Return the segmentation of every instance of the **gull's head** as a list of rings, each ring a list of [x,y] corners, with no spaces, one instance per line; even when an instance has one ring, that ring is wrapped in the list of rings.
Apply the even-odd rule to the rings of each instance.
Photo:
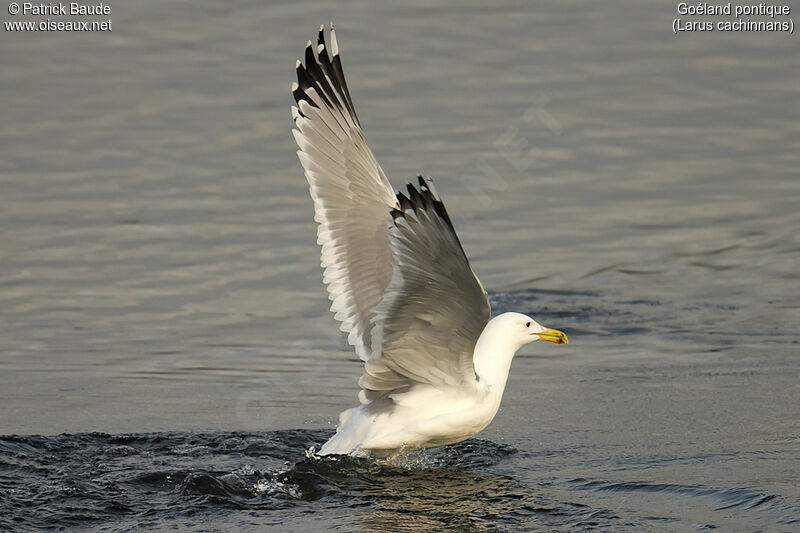
[[[520,313],[511,312],[500,315],[492,319],[489,324],[492,330],[492,334],[502,338],[513,346],[515,350],[533,341],[543,340],[560,344],[566,344],[568,340],[567,336],[561,331],[542,326],[531,317]]]
[[[479,380],[483,379],[497,387],[495,390],[502,394],[514,354],[523,346],[534,341],[543,340],[565,345],[568,341],[566,334],[560,331],[542,326],[531,317],[520,313],[509,312],[496,316],[489,321],[477,341],[474,354],[475,373]]]

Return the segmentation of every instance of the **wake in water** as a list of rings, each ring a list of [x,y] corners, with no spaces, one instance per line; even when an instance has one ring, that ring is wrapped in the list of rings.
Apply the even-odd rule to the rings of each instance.
[[[168,433],[112,435],[97,433],[52,436],[0,436],[0,476],[3,496],[0,500],[0,530],[113,525],[116,530],[155,528],[178,523],[183,531],[192,529],[193,517],[200,515],[243,529],[282,520],[288,523],[311,506],[316,513],[354,507],[380,512],[406,504],[415,506],[423,514],[443,511],[443,502],[430,499],[438,488],[446,490],[452,506],[462,499],[473,502],[474,510],[494,507],[480,503],[482,490],[500,491],[513,480],[474,471],[515,453],[515,449],[485,441],[472,441],[441,449],[434,454],[410,453],[404,459],[378,460],[337,456],[321,459],[312,450],[330,436],[330,432],[297,430],[265,433],[224,433],[202,434]],[[251,512],[269,511],[269,521],[252,520]],[[467,514],[450,518],[466,524],[474,520]]]
[[[558,479],[545,467],[542,472],[531,472],[530,461],[552,456],[552,452],[519,452],[512,447],[476,439],[391,460],[340,456],[318,457],[313,451],[331,435],[329,431],[294,430],[263,433],[163,433],[112,435],[98,433],[51,436],[0,436],[0,531],[89,527],[100,530],[133,531],[175,528],[184,531],[217,529],[262,531],[265,527],[299,523],[309,516],[345,530],[426,530],[448,528],[464,530],[546,530],[550,529],[640,531],[653,524],[654,516],[633,517],[601,506],[587,505],[585,495],[625,493],[647,497],[652,494],[680,498],[682,503],[702,500],[704,510],[747,513],[771,524],[800,524],[800,503],[752,489],[642,483],[627,483],[579,478]],[[621,503],[605,497],[604,503],[630,509],[630,498]],[[539,481],[519,481],[525,475],[535,474]]]

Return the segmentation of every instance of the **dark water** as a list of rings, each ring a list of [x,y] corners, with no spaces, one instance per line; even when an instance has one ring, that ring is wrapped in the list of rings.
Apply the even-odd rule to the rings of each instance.
[[[793,357],[776,366],[776,358],[759,361],[735,352],[724,339],[697,363],[608,357],[600,365],[583,356],[580,363],[546,356],[537,359],[538,375],[517,375],[489,440],[479,438],[389,461],[337,457],[321,459],[312,454],[331,434],[330,430],[128,433],[77,433],[52,436],[0,436],[0,530],[189,531],[336,530],[347,531],[410,531],[433,530],[486,531],[795,531],[800,525],[800,501],[796,466],[800,459],[794,435],[781,435],[781,424],[795,424],[796,403],[782,401],[796,386]],[[678,315],[709,316],[735,312],[712,303],[681,307],[651,300],[611,301],[601,292],[519,290],[490,294],[495,310],[541,308],[579,339],[615,338],[622,346],[655,336],[661,339],[687,330]],[[754,412],[763,418],[746,428],[734,425]],[[276,387],[271,394],[286,395],[288,388]],[[737,385],[745,381],[756,397]],[[751,406],[752,402],[765,402],[765,410]],[[558,369],[560,365],[570,374],[567,380]],[[722,403],[729,412],[712,409]]]
[[[607,479],[565,478],[548,474],[549,468],[557,468],[564,450],[520,451],[510,446],[477,439],[388,463],[365,459],[304,457],[304,450],[320,444],[330,432],[295,430],[260,433],[163,433],[110,435],[98,433],[53,436],[11,436],[0,438],[0,464],[3,486],[1,528],[5,531],[35,529],[113,531],[257,531],[269,529],[337,528],[343,530],[414,531],[448,529],[470,531],[518,530],[641,531],[690,526],[656,511],[635,518],[624,507],[610,506],[601,497],[609,493],[621,501],[657,499],[689,508],[705,508],[710,521],[692,525],[694,530],[713,530],[718,516],[736,516],[758,522],[769,531],[789,530],[800,523],[800,504],[755,488],[612,481]],[[512,473],[534,461],[541,469],[518,480]],[[587,492],[602,496],[588,506],[583,496]]]
[[[676,2],[369,2],[143,1],[114,3],[112,33],[0,33],[0,436],[0,460],[0,530],[198,531],[459,529],[647,531],[797,531],[800,505],[800,105],[798,35],[722,32],[672,35]],[[335,21],[349,86],[370,143],[394,186],[421,172],[434,178],[473,265],[491,296],[494,312],[521,311],[570,335],[569,346],[528,345],[515,358],[501,410],[478,439],[391,466],[364,461],[320,462],[305,455],[334,429],[338,412],[355,404],[359,365],[331,318],[321,282],[312,206],[289,130],[294,62],[322,22]]]

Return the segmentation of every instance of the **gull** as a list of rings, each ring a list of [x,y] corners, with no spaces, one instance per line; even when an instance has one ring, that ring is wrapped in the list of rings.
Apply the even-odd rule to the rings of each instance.
[[[308,40],[303,61],[296,62],[297,82],[291,86],[296,105],[291,108],[299,156],[314,204],[323,275],[334,316],[365,367],[359,381],[359,405],[341,412],[336,433],[320,448],[319,455],[333,454],[391,456],[403,451],[458,443],[482,431],[498,413],[513,356],[523,345],[540,340],[563,344],[568,340],[564,332],[544,327],[525,314],[510,312],[492,318],[487,294],[471,267],[443,203],[430,178],[421,177],[395,193],[367,143],[345,81],[335,31],[331,23],[329,47],[321,25],[316,47]]]

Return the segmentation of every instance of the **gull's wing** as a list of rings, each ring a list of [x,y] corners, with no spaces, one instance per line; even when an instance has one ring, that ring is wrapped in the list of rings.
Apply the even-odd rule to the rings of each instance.
[[[326,44],[321,26],[317,46],[318,60],[314,55],[310,40],[305,51],[305,66],[297,62],[297,83],[293,85],[293,95],[298,105],[292,111],[296,127],[293,133],[299,147],[298,155],[307,177],[314,202],[324,279],[332,303],[331,308],[360,358],[366,361],[373,353],[370,333],[372,328],[373,308],[379,303],[392,277],[392,261],[387,229],[391,221],[390,210],[398,205],[392,188],[367,143],[355,112],[343,74],[335,34],[331,27],[331,49]]]
[[[434,385],[456,386],[475,380],[473,360],[474,347],[490,316],[490,305],[485,291],[471,268],[449,217],[431,181],[420,176],[418,188],[409,182],[406,194],[398,193],[399,208],[392,210],[393,223],[390,234],[394,262],[393,277],[384,297],[376,309],[376,326],[373,331],[373,344],[382,346],[380,355],[367,361],[360,383],[364,391],[360,398],[365,404],[402,387],[391,373],[406,377],[409,384],[426,383]]]
[[[419,187],[409,184],[407,194],[394,192],[366,142],[344,79],[333,28],[329,50],[321,27],[315,57],[310,41],[305,51],[305,65],[297,64],[298,81],[292,91],[298,106],[292,110],[297,129],[293,131],[314,202],[324,278],[332,304],[331,308],[360,358],[366,362],[361,381],[361,402],[368,403],[418,383],[454,386],[474,378],[473,349],[490,315],[489,300],[472,270],[443,205],[429,181],[420,178]]]

